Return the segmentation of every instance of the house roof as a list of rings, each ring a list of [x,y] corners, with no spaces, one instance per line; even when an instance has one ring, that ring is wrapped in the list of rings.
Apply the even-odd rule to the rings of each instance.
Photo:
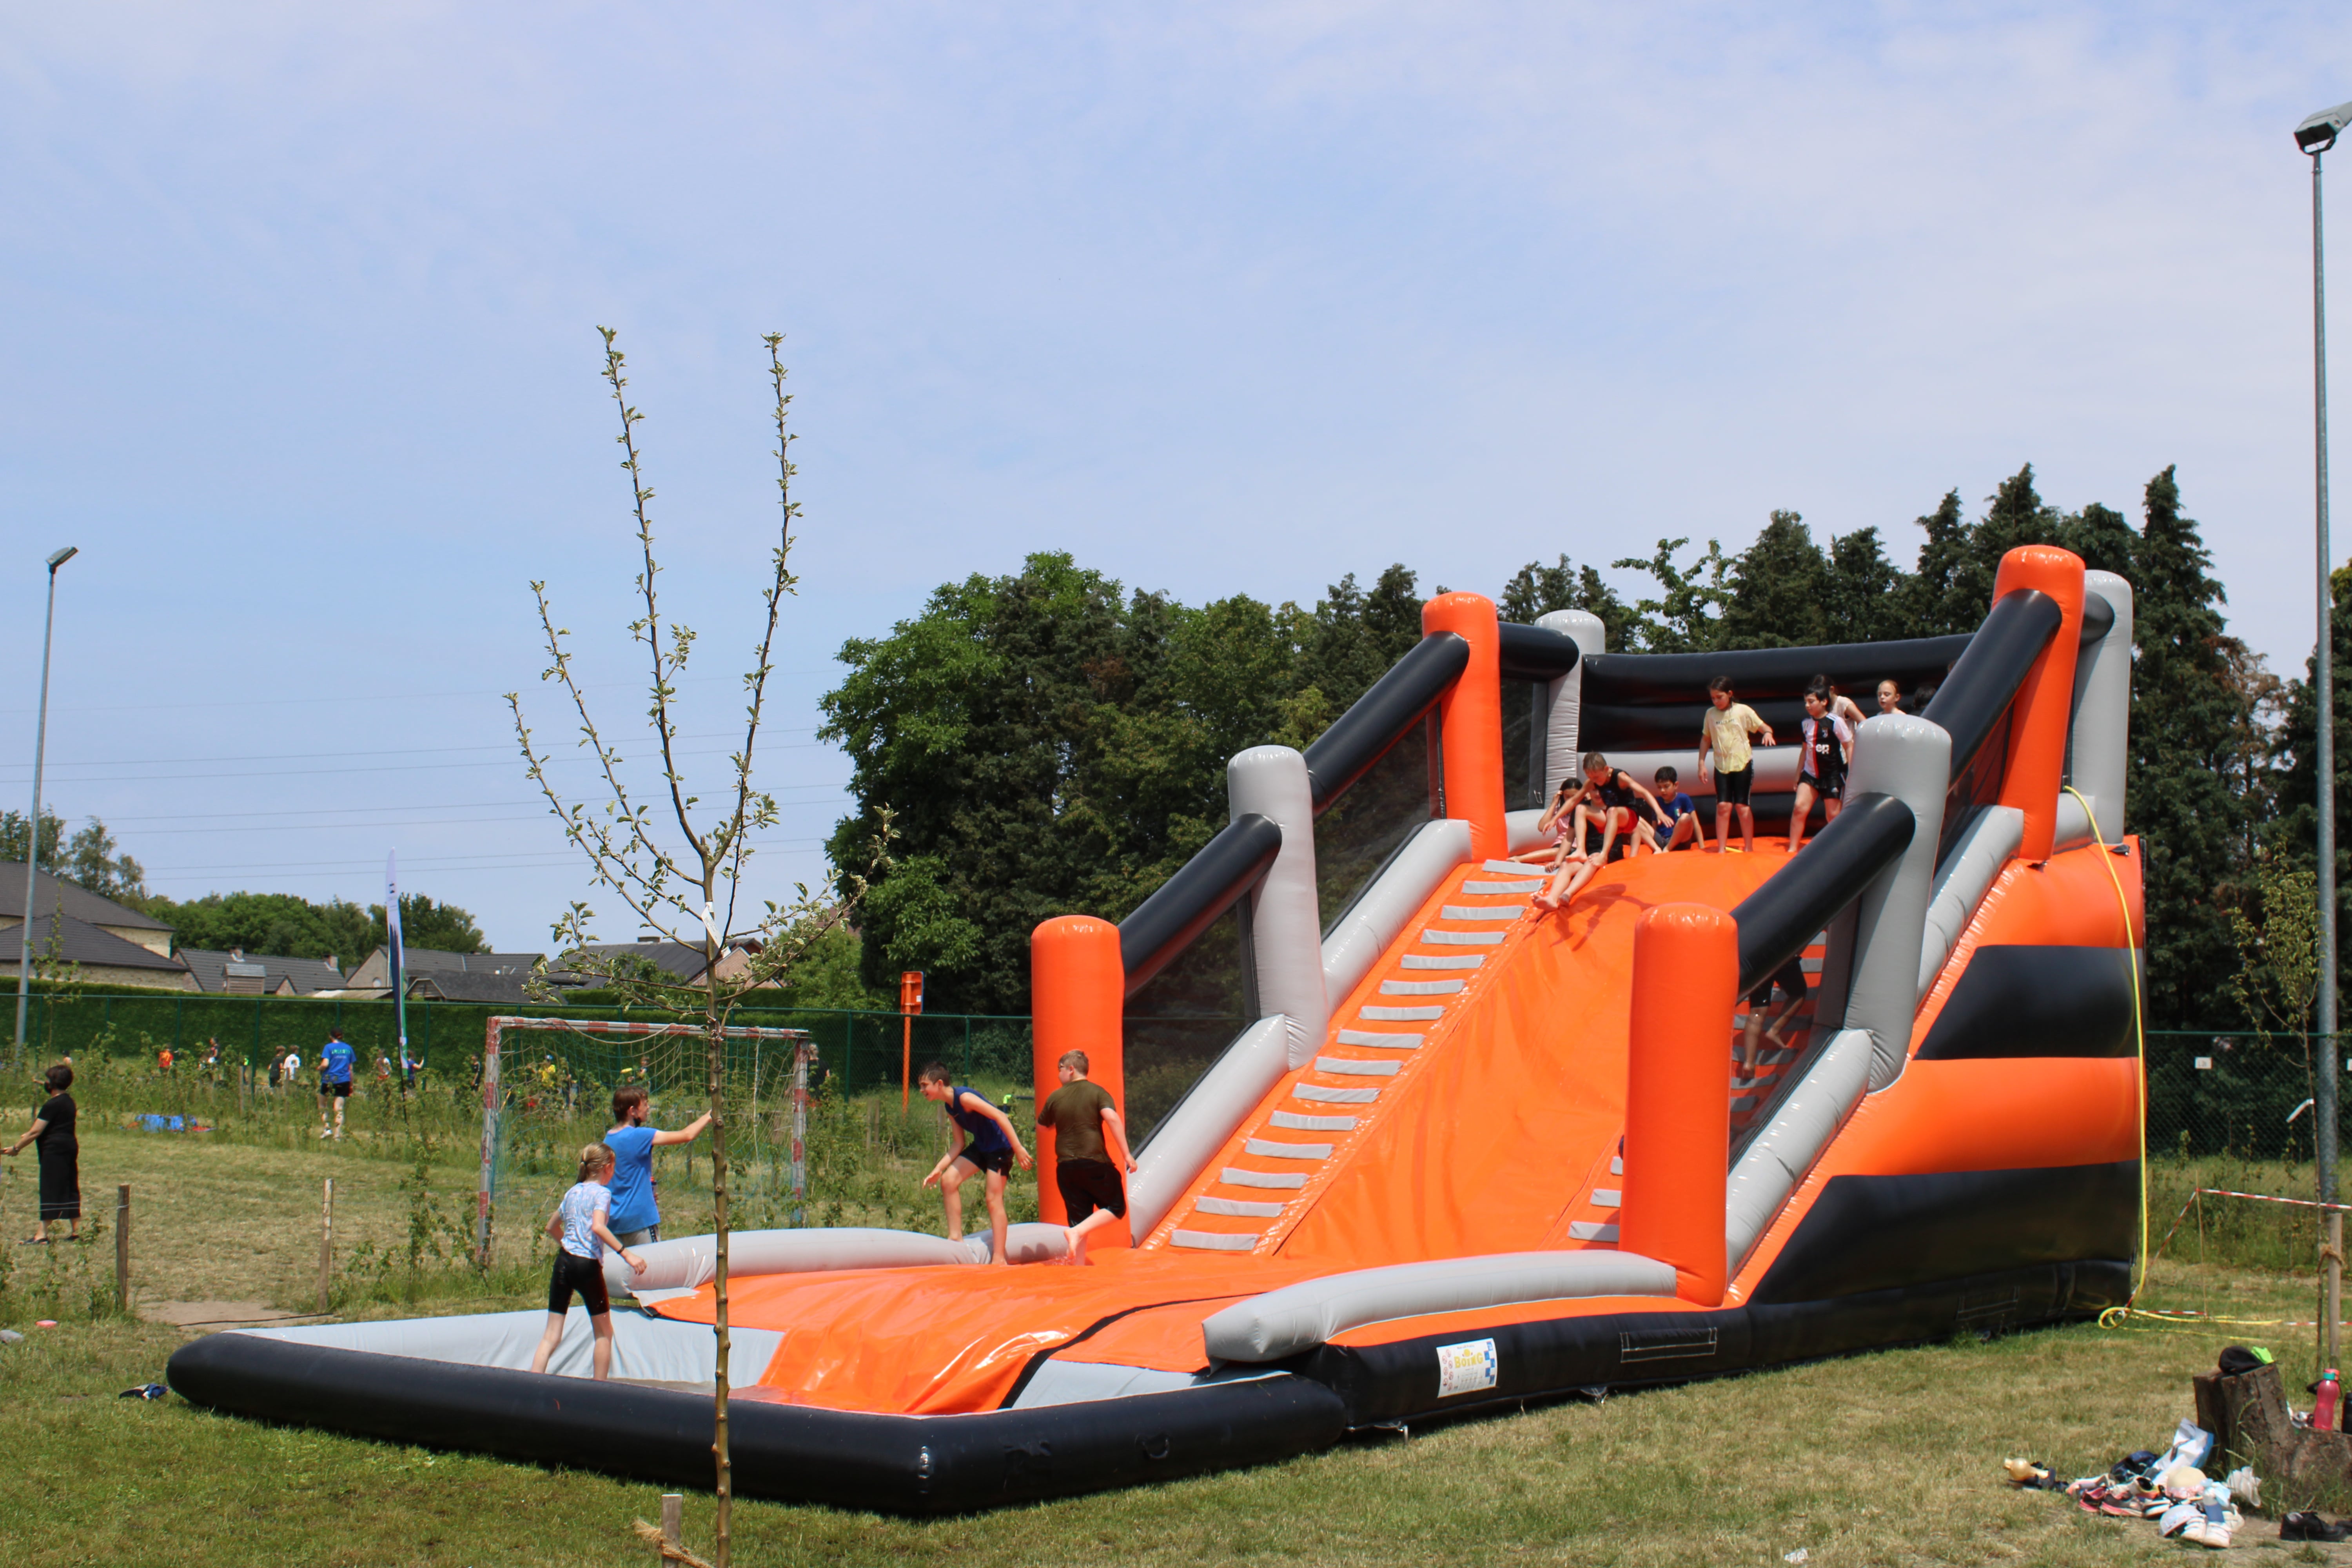
[[[163,956],[144,946],[115,935],[87,921],[45,912],[29,923],[36,963],[47,954],[54,936],[58,958],[72,963],[151,970],[164,973],[184,974],[188,969],[178,958]],[[0,963],[17,964],[24,950],[27,922],[19,921],[0,931]]]
[[[405,973],[412,977],[425,973],[530,973],[543,955],[536,953],[491,953],[466,954],[411,947],[404,949],[403,955]],[[350,972],[354,974],[383,959],[387,950],[380,944]]]
[[[637,942],[589,944],[565,953],[560,962],[561,967],[575,971],[581,957],[608,958],[627,954],[646,958],[676,981],[689,982],[702,974],[705,966],[704,951],[698,947],[668,941],[649,941]]]
[[[531,1001],[523,989],[528,972],[481,973],[453,971],[431,971],[413,975],[408,990],[409,996],[435,1000],[520,1004]]]
[[[322,960],[182,948],[177,952],[205,992],[221,992],[226,966],[233,963],[261,965],[265,973],[265,989],[275,993],[282,981],[290,981],[297,994],[341,987],[343,976],[335,966]]]
[[[94,925],[166,931],[173,929],[164,922],[44,871],[36,872],[35,909],[37,916],[57,910],[62,895],[62,913],[68,918]],[[21,919],[24,914],[25,864],[0,862],[0,918]]]

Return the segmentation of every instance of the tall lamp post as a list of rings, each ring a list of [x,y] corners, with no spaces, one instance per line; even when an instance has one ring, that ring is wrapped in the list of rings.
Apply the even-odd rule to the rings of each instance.
[[[2326,417],[2322,158],[2352,120],[2352,101],[2310,115],[2294,130],[2297,146],[2311,161],[2314,321],[2315,531],[2316,588],[2315,697],[2316,900],[2318,907],[2316,1026],[2318,1051],[2315,1139],[2318,1200],[2325,1205],[2336,1202],[2338,1114],[2337,975],[2332,628],[2332,586]],[[2326,1211],[2326,1285],[2322,1361],[2332,1367],[2336,1361],[2343,1239],[2341,1213]]]
[[[41,784],[46,729],[46,711],[58,570],[78,552],[78,547],[68,546],[51,554],[47,561],[48,583],[38,701],[31,811],[27,823],[26,888],[19,959],[19,974],[14,1037],[16,1057],[21,1066],[26,1044],[38,847],[41,816]]]

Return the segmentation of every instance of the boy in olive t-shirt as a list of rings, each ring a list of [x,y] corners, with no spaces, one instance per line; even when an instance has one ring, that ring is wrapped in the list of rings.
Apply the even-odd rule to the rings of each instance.
[[[1125,1139],[1123,1122],[1108,1092],[1087,1079],[1088,1059],[1082,1051],[1070,1051],[1059,1058],[1057,1070],[1062,1085],[1037,1109],[1037,1125],[1055,1130],[1055,1180],[1069,1218],[1066,1263],[1085,1265],[1085,1235],[1126,1217],[1127,1206],[1121,1173],[1136,1169]]]

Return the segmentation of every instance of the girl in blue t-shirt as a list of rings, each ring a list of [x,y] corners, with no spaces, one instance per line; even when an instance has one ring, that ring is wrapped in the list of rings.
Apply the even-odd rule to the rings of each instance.
[[[655,1148],[692,1142],[709,1125],[710,1117],[706,1113],[680,1130],[661,1130],[645,1126],[650,1095],[643,1085],[627,1085],[615,1091],[611,1100],[614,1125],[603,1141],[615,1154],[616,1165],[612,1180],[611,1225],[622,1240],[631,1245],[660,1241],[657,1189],[652,1172],[652,1158]]]
[[[1008,1224],[1003,1193],[1011,1165],[1016,1159],[1022,1170],[1031,1169],[1033,1162],[1007,1115],[975,1089],[951,1086],[949,1072],[942,1063],[931,1062],[921,1068],[917,1083],[924,1098],[945,1107],[955,1126],[954,1144],[925,1179],[924,1186],[939,1185],[943,1196],[948,1240],[962,1240],[961,1183],[985,1173],[985,1201],[990,1218],[992,1265],[1006,1265]]]

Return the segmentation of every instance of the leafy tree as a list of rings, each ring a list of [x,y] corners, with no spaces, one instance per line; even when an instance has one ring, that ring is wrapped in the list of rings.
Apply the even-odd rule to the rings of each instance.
[[[45,806],[42,812],[37,867],[106,898],[135,903],[144,895],[143,869],[135,859],[121,852],[103,821],[93,816],[88,826],[68,837],[64,819]],[[22,812],[0,812],[0,863],[23,864],[27,844],[26,817]]]
[[[801,961],[789,976],[780,994],[784,1005],[800,1007],[887,1011],[896,1008],[896,994],[887,995],[866,986],[860,977],[862,942],[858,931],[837,924],[814,936],[804,946]]]
[[[1966,580],[1972,567],[1973,532],[1964,515],[1958,489],[1948,491],[1935,510],[1916,520],[1926,536],[1918,552],[1915,572],[1900,586],[1899,598],[1914,636],[1937,637],[1975,630],[1990,604],[1970,599]]]
[[[1916,635],[1904,614],[1901,594],[1906,574],[1885,555],[1877,529],[1873,525],[1833,539],[1829,552],[1825,615],[1827,641],[1857,642],[1902,639]]]
[[[1613,588],[1604,583],[1593,565],[1574,566],[1563,552],[1552,567],[1530,561],[1507,584],[1496,604],[1502,619],[1529,625],[1545,614],[1562,609],[1580,609],[1591,613],[1603,623],[1606,648],[1621,649],[1636,615]]]
[[[1725,583],[1730,565],[1717,541],[1709,539],[1706,551],[1685,570],[1675,562],[1674,555],[1690,542],[1685,537],[1660,541],[1651,559],[1625,558],[1612,562],[1613,568],[1646,571],[1660,585],[1660,597],[1638,601],[1629,628],[1629,651],[1664,653],[1712,651],[1724,646],[1720,612],[1730,593]]]
[[[1818,646],[1832,639],[1826,612],[1831,599],[1831,564],[1794,510],[1775,510],[1754,544],[1733,560],[1729,571],[1730,590],[1723,604],[1719,626],[1720,647],[1759,648]]]
[[[472,954],[489,951],[483,934],[470,913],[453,904],[437,902],[424,894],[403,894],[399,900],[404,947]],[[383,905],[371,906],[373,946],[389,940]]]

